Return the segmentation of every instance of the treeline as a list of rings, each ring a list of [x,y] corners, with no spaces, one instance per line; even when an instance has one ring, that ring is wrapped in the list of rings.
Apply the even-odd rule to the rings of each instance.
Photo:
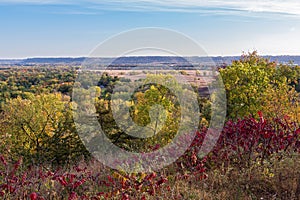
[[[14,68],[10,68],[4,69],[0,71],[0,102],[4,102],[8,99],[12,98],[16,98],[19,96],[26,99],[29,93],[34,94],[50,93],[54,93],[59,92],[66,95],[71,95],[71,89],[76,77],[76,68],[70,67],[64,67],[48,68],[44,67],[38,68],[39,67],[26,68],[22,68],[16,67]]]

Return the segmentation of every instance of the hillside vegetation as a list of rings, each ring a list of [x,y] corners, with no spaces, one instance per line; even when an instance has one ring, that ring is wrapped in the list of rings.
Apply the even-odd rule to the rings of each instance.
[[[160,84],[150,84],[157,79],[173,82],[172,76],[161,74],[148,74],[149,83],[139,87],[137,82],[104,73],[98,80],[96,72],[93,77],[86,76],[80,86],[76,81],[79,67],[17,67],[0,69],[0,199],[67,199],[71,200],[82,199],[232,199],[300,199],[300,67],[290,64],[285,65],[270,61],[254,52],[242,56],[227,66],[221,67],[217,70],[223,80],[226,93],[226,122],[218,140],[212,151],[203,157],[198,154],[206,136],[210,136],[208,130],[211,119],[212,100],[197,95],[197,104],[200,114],[193,140],[187,151],[173,163],[158,171],[130,173],[120,170],[111,169],[96,160],[86,147],[87,137],[80,137],[73,119],[77,117],[74,113],[95,111],[98,121],[106,135],[113,144],[127,151],[147,153],[168,145],[175,138],[182,121],[192,121],[180,118],[181,113],[185,111],[174,93],[189,92],[187,87],[174,83],[175,92]],[[127,126],[126,130],[151,137],[141,138],[126,134],[118,122],[112,110],[113,101],[129,106],[130,115],[120,115],[118,120],[127,122],[128,118],[142,127],[150,127],[141,132],[133,126]],[[130,96],[126,93],[128,81],[139,88]],[[153,162],[160,162],[162,157],[153,158]],[[156,114],[158,110],[163,110],[163,115]],[[193,85],[193,90],[198,91],[197,85]],[[88,103],[93,98],[93,107]],[[174,148],[170,155],[177,154]],[[159,104],[155,111],[152,106]],[[72,93],[81,94],[74,97]],[[114,90],[118,84],[118,91]],[[95,78],[97,83],[93,85]]]

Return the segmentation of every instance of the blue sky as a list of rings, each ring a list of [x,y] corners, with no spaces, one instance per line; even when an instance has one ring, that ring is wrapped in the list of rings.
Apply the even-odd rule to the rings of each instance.
[[[68,0],[0,0],[0,24],[1,28],[0,47],[0,58],[52,57],[62,57],[69,56],[73,57],[86,56],[100,43],[106,39],[123,31],[144,27],[160,27],[178,31],[194,39],[206,50],[207,54],[215,56],[236,55],[241,55],[243,51],[258,50],[259,54],[266,55],[300,55],[300,0],[288,0],[284,1],[276,0],[258,1],[246,0],[151,0],[138,1],[134,0],[76,0],[72,1]]]

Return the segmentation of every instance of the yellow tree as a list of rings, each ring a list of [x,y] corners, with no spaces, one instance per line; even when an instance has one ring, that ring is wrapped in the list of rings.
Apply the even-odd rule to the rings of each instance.
[[[58,93],[59,94],[43,94],[36,96],[32,95],[27,99],[18,98],[9,100],[4,107],[4,120],[1,126],[6,127],[4,134],[8,136],[7,140],[12,146],[10,150],[13,155],[20,156],[20,155],[30,159],[37,164],[46,161],[50,161],[59,163],[67,161],[70,156],[84,152],[84,148],[76,133],[71,113],[71,106],[69,98]]]
[[[247,55],[243,55],[241,59],[232,63],[233,64],[219,71],[221,75],[224,83],[227,99],[227,116],[230,118],[234,118],[243,117],[248,115],[252,115],[256,116],[258,111],[264,111],[269,116],[273,115],[281,111],[283,115],[292,110],[293,93],[292,88],[289,84],[289,79],[291,73],[286,73],[287,69],[283,68],[279,68],[275,62],[271,62],[267,59],[258,56],[256,51]]]

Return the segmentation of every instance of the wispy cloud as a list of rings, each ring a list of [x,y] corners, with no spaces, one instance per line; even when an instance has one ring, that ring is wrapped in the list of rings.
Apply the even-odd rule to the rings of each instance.
[[[155,11],[168,12],[166,11],[175,12],[193,12],[226,14],[232,14],[236,13],[246,12],[250,14],[257,13],[273,13],[284,15],[289,15],[300,16],[300,0],[288,0],[284,1],[280,0],[265,0],[261,1],[257,0],[79,0],[75,1],[67,0],[0,0],[0,3],[11,3],[34,4],[72,4],[84,6],[91,9],[114,10],[139,11]]]

